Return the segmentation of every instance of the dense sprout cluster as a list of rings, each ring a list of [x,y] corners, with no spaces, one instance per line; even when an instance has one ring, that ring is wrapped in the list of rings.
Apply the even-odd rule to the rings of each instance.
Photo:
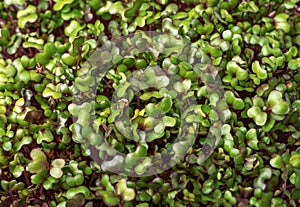
[[[300,206],[300,201],[300,88],[300,11],[299,0],[254,1],[190,0],[123,1],[73,0],[3,0],[0,4],[0,206],[136,206],[140,207],[157,206]],[[135,160],[136,157],[144,157],[166,152],[185,155],[171,168],[155,175],[141,176],[154,165],[165,165],[149,159]],[[150,130],[144,143],[138,145],[139,137],[136,133],[131,140],[124,136],[128,131],[127,120],[120,119],[122,112],[115,104],[114,97],[121,98],[127,96],[128,116],[135,130]],[[103,146],[103,141],[119,152],[128,155],[124,162],[133,177],[118,173],[111,173],[109,168],[120,165],[117,159],[113,159],[101,165],[98,160],[108,159],[107,154],[113,154]],[[111,66],[96,85],[93,78],[102,71],[89,61],[96,50],[103,47],[107,49],[98,53],[101,64],[111,62]],[[182,42],[178,47],[170,37],[160,39],[157,45],[148,39],[149,31],[168,34],[175,38],[181,38]],[[108,43],[128,35],[133,35],[122,47],[127,51],[114,50]],[[79,103],[75,99],[85,100],[91,85],[96,87],[94,101]],[[179,142],[173,143],[182,130],[181,123],[187,123],[187,132]],[[98,129],[104,137],[93,135],[88,125]],[[141,86],[143,90],[137,92],[128,86]],[[206,143],[210,132],[215,136],[212,142]],[[220,80],[212,79],[212,69],[217,73]],[[184,103],[190,97],[195,97],[187,108]],[[164,75],[161,70],[174,75],[177,79]],[[145,50],[153,44],[155,49],[150,52]],[[142,79],[139,71],[144,71],[146,79]],[[157,65],[160,70],[147,67]],[[91,113],[95,119],[89,124]],[[214,84],[223,86],[219,91]],[[163,112],[166,116],[158,118]],[[198,58],[198,64],[192,64]]]

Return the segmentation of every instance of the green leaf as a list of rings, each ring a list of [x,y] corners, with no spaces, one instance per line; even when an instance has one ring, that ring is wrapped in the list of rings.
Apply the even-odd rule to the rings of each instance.
[[[106,51],[102,51],[99,56],[100,56],[100,60],[104,62],[104,63],[109,62],[112,60],[112,54],[110,52]]]
[[[119,201],[120,203],[120,198],[117,196],[116,196],[109,192],[104,192],[103,195],[103,201],[104,201],[106,205],[110,206],[114,206],[118,205]]]
[[[54,139],[53,135],[50,130],[46,129],[45,131],[40,131],[38,132],[37,143],[40,144],[44,141],[46,142],[50,142],[53,141],[53,137]]]
[[[153,97],[156,98],[161,98],[164,96],[157,91],[150,91],[152,92],[147,92],[143,93],[140,97],[141,100],[148,100]]]
[[[162,137],[163,137],[165,132],[163,130],[162,133],[158,134],[160,133],[154,133],[156,132],[150,133],[148,133],[146,137],[146,141],[149,142],[154,141],[152,140],[158,139]]]
[[[9,141],[5,142],[4,142],[2,146],[2,148],[6,151],[10,151],[12,148],[12,143]]]
[[[34,22],[37,20],[38,16],[36,13],[36,7],[32,5],[28,5],[24,10],[19,10],[17,13],[18,22],[18,26],[21,28],[24,28],[27,22],[33,23]]]
[[[78,32],[84,28],[85,28],[85,24],[82,25],[82,26],[75,20],[71,20],[70,24],[66,27],[65,27],[64,31],[65,35],[69,36],[69,37],[73,36],[77,36]]]
[[[285,13],[279,13],[281,14],[277,14],[274,19],[276,23],[275,22],[276,28],[277,29],[279,30],[280,29],[284,31],[286,33],[288,33],[290,30],[290,26],[288,22],[287,21],[288,17],[289,19],[289,15]]]
[[[72,198],[77,194],[82,193],[86,198],[89,194],[89,189],[85,186],[80,186],[78,187],[69,189],[66,193],[66,195],[67,199],[71,199]]]
[[[4,2],[7,6],[8,5],[16,4],[21,6],[25,4],[25,0],[4,0]]]
[[[271,119],[262,127],[263,131],[268,132],[272,129],[276,121],[273,119]]]
[[[36,72],[37,71],[30,70],[30,74],[31,80],[36,81],[34,82],[39,82],[43,79],[43,75]]]
[[[248,131],[247,132],[245,136],[247,137],[245,138],[250,140],[253,139],[257,139],[257,136],[256,129],[253,128]]]
[[[76,64],[77,60],[77,56],[73,56],[68,53],[64,53],[61,58],[62,58],[62,62],[67,65],[70,66],[74,66]]]
[[[126,189],[127,188],[126,179],[121,179],[116,186],[117,194],[119,195],[123,193]]]
[[[226,70],[231,74],[235,74],[237,70],[239,67],[236,62],[232,61],[229,61],[226,66]]]
[[[133,154],[135,157],[146,157],[147,155],[147,148],[144,146],[143,145],[139,145],[136,150]]]
[[[159,134],[163,133],[165,129],[165,125],[161,122],[159,122],[154,128],[154,132],[158,134]]]
[[[32,184],[37,184],[35,185],[42,183],[43,179],[44,180],[47,173],[47,172],[48,171],[45,170],[41,171],[41,172],[31,176],[31,180]]]
[[[236,99],[234,100],[232,105],[234,109],[238,110],[242,110],[244,107],[244,101],[241,99]]]
[[[24,167],[20,165],[18,165],[13,169],[12,173],[15,178],[17,178],[21,176],[24,170]]]
[[[72,104],[68,105],[68,110],[71,114],[73,116],[77,116],[79,111],[79,106],[75,105],[77,104],[71,103]]]
[[[30,72],[26,70],[24,70],[20,73],[19,77],[20,81],[24,81],[26,85],[31,79]]]
[[[38,53],[37,55],[36,53],[35,60],[36,62],[40,62],[42,66],[43,65],[47,65],[49,62],[49,56],[48,58],[47,54],[43,53]]]
[[[166,76],[157,76],[156,78],[156,75],[154,79],[153,77],[153,84],[152,81],[149,82],[150,85],[154,85],[157,89],[160,89],[168,86],[169,84],[169,78]],[[148,79],[150,80],[152,79]]]
[[[173,87],[177,92],[182,93],[186,91],[186,88],[184,84],[180,82],[175,82],[177,83],[174,83]]]
[[[295,58],[297,59],[293,59],[288,62],[288,67],[292,70],[296,70],[300,68],[300,58]]]
[[[182,141],[178,142],[177,142],[173,144],[172,148],[175,153],[176,156],[182,156],[186,154],[184,153],[186,153],[188,149],[186,143]]]
[[[269,84],[264,84],[260,85],[256,90],[256,94],[259,96],[262,96],[269,88],[270,87]]]
[[[16,74],[17,70],[16,69],[13,65],[9,64],[9,66],[8,64],[5,70],[5,73],[8,78],[11,77],[12,77]]]
[[[16,151],[16,152],[20,150],[21,149],[23,145],[27,145],[31,143],[32,142],[32,138],[28,136],[24,136],[21,141],[15,143],[13,146],[14,151]]]
[[[126,11],[124,14],[125,17],[128,18],[132,18],[137,12],[140,8],[143,2],[142,0],[137,0],[133,2],[133,4],[132,8],[131,8],[127,10]]]
[[[64,167],[65,163],[65,160],[63,159],[56,159],[52,162],[52,166],[59,168],[60,168]]]
[[[292,166],[296,168],[300,168],[300,154],[293,154],[290,159],[289,161]]]
[[[259,149],[257,145],[258,143],[256,129],[252,129],[254,128],[251,129],[247,132],[245,136],[246,136],[248,146],[255,150],[258,150]]]
[[[166,116],[165,115],[162,119],[163,122],[166,127],[174,127],[176,123],[176,119],[172,117]]]
[[[136,207],[149,207],[149,204],[147,203],[139,203],[141,204],[137,204]]]
[[[61,15],[63,19],[69,21],[67,20],[78,18],[82,18],[83,16],[83,15],[81,11],[77,9],[73,9],[73,10],[67,13],[62,13]]]
[[[43,183],[43,187],[47,190],[54,188],[53,187],[53,183],[51,181],[47,180]]]
[[[154,118],[150,116],[149,116],[145,118],[144,121],[144,125],[146,129],[153,129],[154,127],[157,123],[157,119]]]
[[[53,56],[56,52],[56,47],[54,43],[49,42],[45,44],[44,49],[44,53],[49,57]]]
[[[143,175],[146,171],[149,166],[151,166],[152,162],[151,164],[151,160],[150,158],[146,158],[142,161],[144,162],[139,163],[135,168],[135,172],[139,175]]]
[[[131,84],[129,82],[125,82],[124,84],[120,86],[117,90],[117,96],[119,97],[123,97],[125,95],[126,91]]]
[[[161,102],[158,104],[157,103],[157,107],[161,109],[166,113],[168,113],[172,107],[172,103],[173,103],[171,98],[170,97],[167,97],[163,98]]]
[[[75,186],[79,186],[83,184],[84,183],[84,179],[85,179],[83,175],[79,174],[75,175],[73,178],[74,184]]]
[[[33,149],[30,154],[31,158],[36,162],[47,162],[47,159],[45,155],[41,150],[42,149],[37,148],[39,149]]]
[[[176,19],[184,19],[188,17],[188,13],[184,12],[177,12],[176,14],[171,17],[171,18],[175,20]]]
[[[252,69],[255,74],[256,72],[256,74],[258,78],[263,80],[263,79],[267,78],[267,71],[261,68],[261,67],[258,61],[254,61],[252,64]]]
[[[83,207],[89,207],[86,205],[84,205],[85,201],[84,195],[82,194],[78,194],[71,199],[67,200],[67,202],[66,207],[83,206],[81,207],[85,206]],[[90,206],[92,207],[94,205]]]
[[[108,175],[106,174],[102,176],[101,180],[101,184],[105,186],[107,192],[113,192],[114,190],[114,188],[110,182],[110,179]]]
[[[33,47],[39,50],[41,50],[43,46],[44,42],[44,40],[43,39],[39,39],[31,37],[29,37],[26,42],[23,42],[23,46],[24,48],[28,48]]]
[[[128,188],[126,182],[126,180],[125,179],[121,179],[118,183],[116,187],[117,187],[117,193],[118,195],[122,195],[123,200],[128,201],[133,200],[135,197],[135,193],[134,189]]]
[[[269,168],[265,168],[261,169],[259,177],[256,179],[255,179],[254,183],[254,187],[257,188],[261,188],[259,189],[265,190],[266,186],[265,182],[272,177],[272,170]]]
[[[280,155],[277,155],[270,160],[270,165],[275,168],[280,169],[284,168],[283,167],[283,164],[282,159]]]
[[[253,100],[253,105],[261,108],[264,107],[264,100],[260,97],[255,97],[251,100]]]
[[[279,102],[275,105],[270,108],[272,108],[272,112],[276,114],[281,115],[288,113],[289,109],[289,107],[287,103],[283,101],[281,101]]]
[[[239,68],[238,68],[236,72],[237,79],[240,80],[244,80],[248,78],[248,72],[246,70]]]
[[[42,96],[45,97],[51,97],[53,93],[53,90],[47,87],[43,90]]]
[[[28,171],[31,173],[38,173],[43,171],[43,168],[41,166],[39,162],[32,162],[28,164]]]
[[[236,99],[232,91],[225,91],[225,92],[224,96],[227,103],[229,104],[233,104],[233,103],[235,100]]]
[[[233,35],[231,31],[229,30],[225,30],[224,32],[223,30],[222,36],[224,40],[231,41]]]
[[[282,93],[276,90],[275,90],[271,91],[271,92],[268,97],[268,100],[267,100],[270,107],[275,106],[277,103],[282,101]]]
[[[62,172],[61,168],[56,167],[52,167],[50,170],[50,175],[55,178],[59,179],[63,174],[63,170]]]
[[[265,112],[259,112],[261,113],[257,114],[258,115],[254,117],[254,119],[255,123],[259,126],[262,126],[266,123],[267,119],[267,113]]]
[[[60,11],[64,6],[73,2],[75,0],[53,0],[56,2],[53,7],[54,10],[56,11]]]
[[[124,201],[130,201],[135,199],[135,190],[131,188],[127,188],[122,194],[122,197]]]
[[[102,170],[107,171],[107,170],[110,171],[112,169],[116,170],[117,169],[123,167],[124,158],[121,156],[117,156],[119,155],[115,156],[114,157],[112,160],[108,161],[102,163],[101,166]],[[106,148],[107,148],[106,144],[105,147]]]
[[[248,117],[253,118],[257,116],[261,111],[261,109],[260,108],[256,106],[253,106],[249,109],[248,109],[247,113]]]

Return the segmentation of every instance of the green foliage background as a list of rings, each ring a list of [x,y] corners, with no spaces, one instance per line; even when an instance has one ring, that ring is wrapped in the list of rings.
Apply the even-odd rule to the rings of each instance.
[[[300,76],[300,9],[298,0],[223,1],[215,0],[142,1],[54,0],[5,0],[0,2],[0,197],[0,206],[140,206],[300,206],[300,122],[299,118],[300,108],[299,90]],[[196,109],[200,115],[194,119],[199,122],[200,128],[195,144],[185,159],[166,172],[155,176],[132,178],[105,172],[91,159],[78,141],[72,138],[72,113],[69,106],[72,102],[73,83],[81,70],[82,65],[96,48],[104,44],[107,40],[130,34],[140,30],[163,32],[181,36],[196,44],[202,57],[220,69],[219,73],[225,90],[224,97],[230,109],[226,123],[222,128],[220,141],[209,159],[201,166],[196,159],[205,148],[204,143],[210,124],[218,113],[210,108],[212,98],[207,95],[206,87],[201,81],[194,69],[170,56],[156,62],[164,69],[170,70],[191,83],[190,89],[198,99]],[[101,130],[106,133],[115,127],[109,120],[112,115],[110,104],[111,95],[124,75],[129,75],[132,71],[144,68],[153,60],[146,56],[134,56],[123,61],[108,73],[99,87],[99,93],[96,100]],[[120,151],[132,153],[153,153],[150,149],[140,152],[133,144],[116,133],[109,136],[109,142]],[[164,131],[164,136],[153,144],[154,148],[168,145],[169,140],[177,131],[170,127]],[[148,91],[143,94],[141,103],[146,105],[147,100],[153,103],[161,103],[161,97],[150,96]],[[175,103],[171,102],[168,112],[171,116],[178,114]],[[131,103],[131,117],[143,109]],[[137,124],[144,124],[144,119],[139,119]]]

